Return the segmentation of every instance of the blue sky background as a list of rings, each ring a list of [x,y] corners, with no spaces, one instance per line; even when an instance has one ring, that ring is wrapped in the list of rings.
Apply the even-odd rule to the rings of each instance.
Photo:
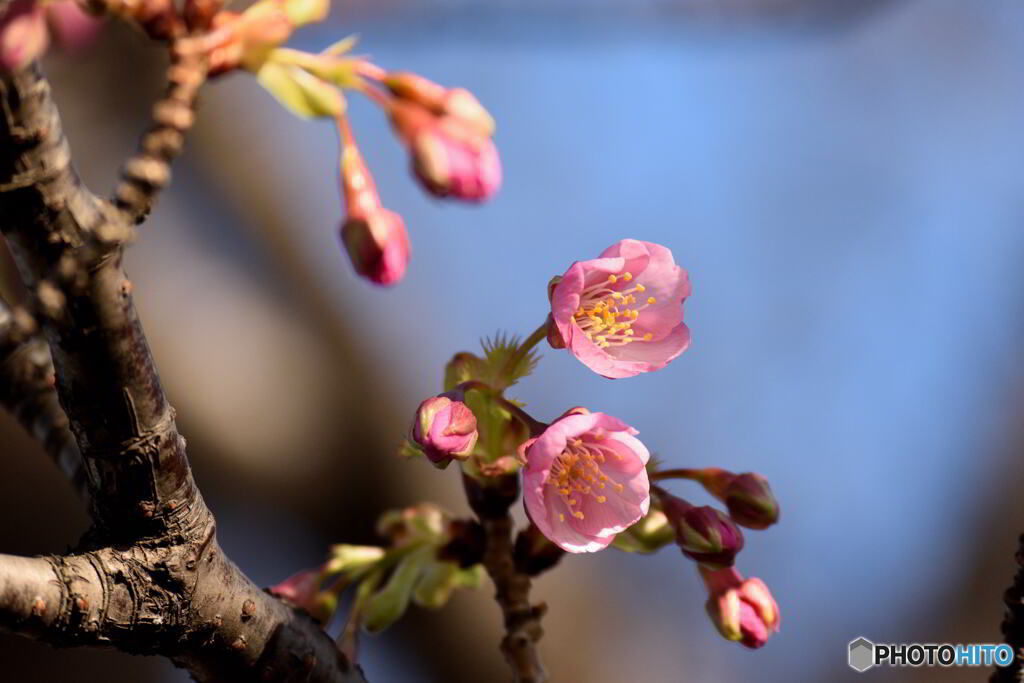
[[[963,584],[987,502],[1010,467],[1008,434],[1021,419],[1024,229],[1024,5],[1013,0],[900,2],[840,28],[705,28],[625,1],[475,8],[473,3],[446,3],[440,15],[427,8],[359,13],[301,33],[294,44],[315,51],[343,32],[356,32],[378,62],[472,89],[496,116],[506,183],[494,202],[470,208],[430,200],[408,179],[407,158],[372,105],[353,99],[353,124],[387,206],[405,215],[414,255],[402,286],[380,291],[353,277],[337,243],[336,141],[329,125],[294,121],[248,79],[234,77],[208,92],[206,109],[232,118],[233,136],[260,141],[240,163],[266,163],[294,224],[294,239],[309,267],[359,330],[365,351],[387,368],[411,409],[437,390],[444,361],[497,329],[527,334],[544,319],[548,278],[626,236],[667,244],[690,274],[694,291],[685,308],[694,341],[689,351],[660,373],[612,382],[596,377],[564,352],[546,351],[538,373],[515,391],[543,419],[581,403],[631,422],[647,445],[675,466],[715,465],[766,474],[782,502],[782,524],[749,537],[738,565],[771,585],[783,612],[783,631],[761,651],[751,654],[718,638],[703,615],[703,592],[690,565],[670,548],[651,559],[604,554],[570,561],[560,573],[579,572],[599,609],[581,616],[602,640],[577,644],[548,577],[538,587],[551,602],[553,625],[544,646],[549,660],[607,658],[601,681],[619,681],[642,670],[646,681],[846,680],[845,644],[854,637],[932,642],[949,628],[940,604]],[[366,645],[367,668],[374,680],[415,681],[383,637]],[[987,629],[965,635],[978,642],[996,641],[1000,594],[1009,576],[1015,527],[1004,532],[1006,570],[992,586]],[[226,512],[221,525],[225,539],[245,535]]]

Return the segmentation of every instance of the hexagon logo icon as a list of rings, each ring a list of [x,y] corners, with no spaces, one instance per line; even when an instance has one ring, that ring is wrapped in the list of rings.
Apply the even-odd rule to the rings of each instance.
[[[848,663],[851,668],[858,672],[863,672],[874,666],[874,644],[870,641],[863,637],[860,637],[850,642],[848,648]]]

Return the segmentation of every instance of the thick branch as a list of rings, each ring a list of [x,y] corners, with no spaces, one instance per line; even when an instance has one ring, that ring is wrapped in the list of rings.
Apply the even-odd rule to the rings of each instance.
[[[79,553],[49,560],[58,579],[61,607],[49,623],[16,619],[32,589],[31,582],[18,583],[26,560],[2,559],[12,577],[4,596],[11,612],[5,627],[59,645],[106,645],[130,652],[162,654],[187,667],[200,681],[280,681],[335,682],[364,680],[313,621],[257,588],[225,557],[215,540],[215,523],[195,485],[171,408],[164,394],[132,300],[132,287],[122,268],[123,243],[133,235],[124,213],[86,191],[71,166],[70,154],[48,86],[37,66],[0,77],[0,230],[9,240],[25,286],[36,294],[56,372],[57,389],[80,450],[90,489],[95,526]]]

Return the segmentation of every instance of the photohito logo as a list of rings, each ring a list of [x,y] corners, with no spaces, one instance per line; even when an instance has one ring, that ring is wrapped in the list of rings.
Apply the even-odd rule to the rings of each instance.
[[[1008,666],[1013,660],[1013,649],[1007,644],[921,644],[917,643],[905,644],[876,644],[863,637],[859,637],[848,644],[848,665],[857,672],[864,672],[873,667],[885,664],[889,666],[944,666]]]

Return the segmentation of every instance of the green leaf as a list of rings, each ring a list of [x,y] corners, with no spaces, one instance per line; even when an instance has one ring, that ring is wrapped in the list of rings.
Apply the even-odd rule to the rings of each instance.
[[[333,86],[298,67],[267,60],[257,72],[257,81],[285,107],[298,116],[305,118],[327,117],[336,118],[345,112],[345,100],[341,93]]]
[[[407,608],[416,582],[425,564],[430,558],[431,549],[427,548],[404,557],[395,568],[384,587],[372,596],[366,604],[364,627],[369,633],[379,633],[391,625],[403,615]]]
[[[412,598],[415,603],[423,607],[431,609],[438,609],[446,604],[458,580],[458,568],[456,564],[451,562],[432,562],[425,567],[415,586]]]

